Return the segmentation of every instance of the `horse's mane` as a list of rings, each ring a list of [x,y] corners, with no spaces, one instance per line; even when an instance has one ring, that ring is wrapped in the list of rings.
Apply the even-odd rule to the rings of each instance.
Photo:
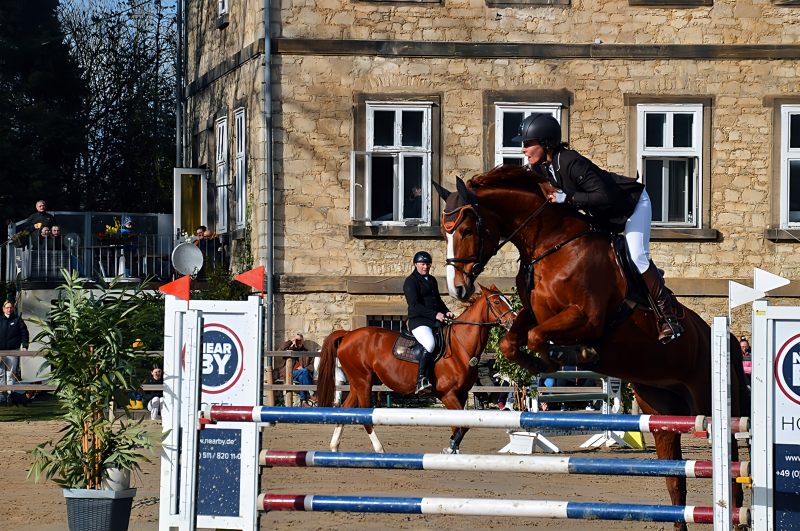
[[[541,196],[542,192],[537,183],[547,182],[548,178],[534,171],[530,171],[523,167],[511,164],[496,167],[485,173],[476,175],[467,181],[468,186],[473,189],[507,189],[511,187],[517,188],[531,192]]]

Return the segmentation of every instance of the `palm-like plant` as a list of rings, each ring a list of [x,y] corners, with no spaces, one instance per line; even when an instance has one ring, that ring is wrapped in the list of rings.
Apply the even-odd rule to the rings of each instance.
[[[114,417],[114,404],[127,405],[129,392],[141,392],[143,379],[147,374],[147,354],[145,348],[151,338],[143,337],[140,324],[150,318],[145,313],[153,310],[142,295],[143,285],[132,289],[116,287],[118,279],[92,290],[84,288],[84,279],[64,271],[65,283],[57,288],[58,295],[45,320],[37,318],[31,319],[42,328],[34,341],[43,344],[39,354],[46,359],[41,370],[51,369],[50,383],[54,384],[68,423],[60,440],[43,442],[32,450],[33,464],[28,476],[37,480],[46,477],[67,488],[98,489],[106,469],[139,470],[139,460],[149,460],[139,452],[137,446],[153,451],[153,437],[137,422],[126,422],[124,416]]]

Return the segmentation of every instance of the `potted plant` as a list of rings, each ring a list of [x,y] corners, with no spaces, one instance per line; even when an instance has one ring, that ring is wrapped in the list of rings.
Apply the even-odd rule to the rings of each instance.
[[[29,238],[30,234],[27,230],[23,230],[15,233],[12,238],[14,245],[18,248],[22,248],[29,244]]]
[[[126,421],[127,410],[117,418],[113,404],[127,405],[129,392],[141,392],[148,359],[146,349],[150,339],[139,323],[148,321],[152,308],[141,291],[143,286],[116,288],[117,279],[94,290],[84,288],[84,279],[62,270],[66,282],[57,288],[58,295],[45,319],[32,318],[42,329],[33,341],[43,344],[38,353],[46,360],[41,370],[51,369],[50,382],[57,386],[56,394],[61,402],[67,424],[62,430],[61,440],[41,443],[31,451],[33,462],[28,477],[52,479],[64,488],[70,530],[127,530],[134,490],[129,488],[130,472],[139,469],[139,461],[148,459],[139,451],[146,448],[152,454],[154,436],[146,431],[141,421]]]

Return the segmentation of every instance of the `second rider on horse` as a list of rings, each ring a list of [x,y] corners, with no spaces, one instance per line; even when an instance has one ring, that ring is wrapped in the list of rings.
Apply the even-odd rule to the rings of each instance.
[[[664,319],[659,325],[659,339],[665,343],[681,334],[683,329],[674,312],[671,295],[665,285],[662,276],[649,258],[649,247],[652,213],[650,199],[643,184],[634,179],[603,170],[561,141],[562,136],[560,123],[551,114],[533,113],[521,122],[518,136],[512,140],[523,143],[522,152],[527,158],[529,169],[550,178],[555,185],[543,187],[550,202],[571,204],[587,213],[602,226],[617,232],[624,230],[631,258],[644,280]]]
[[[422,352],[419,358],[419,369],[415,393],[419,395],[428,393],[432,387],[428,377],[428,372],[431,367],[435,345],[433,329],[446,318],[453,318],[454,314],[449,311],[440,296],[437,280],[429,273],[433,259],[430,254],[421,250],[414,255],[414,270],[404,283],[403,289],[408,305],[408,328],[423,348]]]

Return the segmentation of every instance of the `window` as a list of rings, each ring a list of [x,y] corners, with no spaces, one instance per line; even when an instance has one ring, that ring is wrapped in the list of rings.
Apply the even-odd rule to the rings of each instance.
[[[431,102],[411,102],[405,103],[366,101],[366,122],[365,151],[353,151],[351,158],[351,219],[374,225],[430,225],[431,209],[430,191],[431,185]]]
[[[241,229],[245,227],[246,219],[247,195],[246,186],[246,168],[245,145],[246,136],[245,121],[245,109],[241,108],[235,111],[235,179],[234,183],[235,187],[235,204],[236,214],[235,225],[237,229]]]
[[[394,315],[367,315],[367,326],[374,326],[396,331],[401,331],[404,322],[407,318],[406,316]]]
[[[544,104],[522,103],[513,103],[497,102],[495,106],[495,156],[494,160],[495,166],[507,164],[524,165],[526,161],[521,153],[522,142],[513,142],[512,139],[519,133],[519,126],[524,119],[533,113],[545,113],[552,114],[561,124],[561,104],[557,103]]]
[[[780,212],[782,228],[795,227],[800,227],[800,105],[782,105],[780,121],[781,133],[780,171],[781,183],[781,203]]]
[[[229,0],[218,0],[219,13],[219,17],[228,13],[228,4]]]
[[[222,233],[227,232],[228,208],[228,147],[227,118],[222,118],[217,121],[216,126],[216,157],[217,179],[217,205],[218,225],[217,232]]]
[[[703,106],[699,104],[681,104],[661,105],[639,104],[637,108],[638,131],[637,138],[637,151],[638,169],[651,201],[652,209],[652,221],[654,225],[700,227],[700,186],[699,179],[702,157]]]

